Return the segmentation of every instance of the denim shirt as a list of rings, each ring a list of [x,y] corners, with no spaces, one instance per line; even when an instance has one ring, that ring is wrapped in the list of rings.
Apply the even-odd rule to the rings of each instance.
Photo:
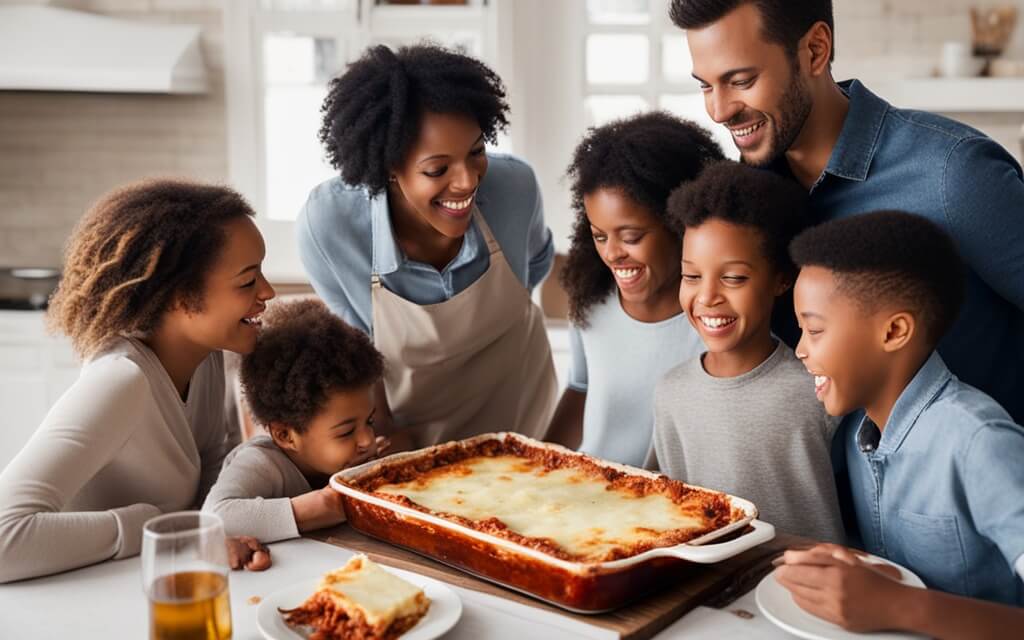
[[[370,197],[365,188],[348,186],[337,177],[326,181],[312,190],[296,224],[300,257],[316,292],[336,315],[368,334],[372,332],[371,273],[379,274],[384,288],[422,306],[451,299],[478,279],[489,268],[490,258],[485,239],[476,222],[472,222],[454,259],[439,272],[434,266],[408,259],[398,245],[392,227],[386,192]],[[552,234],[545,223],[539,187],[533,171],[526,163],[510,155],[488,153],[488,171],[477,190],[476,203],[516,276],[529,291],[540,283],[550,270],[554,257]]]
[[[816,223],[881,209],[901,209],[926,217],[952,235],[968,269],[966,299],[956,322],[937,348],[950,369],[961,379],[994,397],[1018,423],[1024,423],[1024,200],[1024,182],[1020,165],[996,142],[970,127],[935,114],[894,108],[855,80],[839,84],[849,97],[849,113],[825,170],[810,190],[810,204]],[[794,336],[795,320],[789,311],[777,333],[789,341]],[[772,168],[792,176],[784,158]]]
[[[936,352],[932,354],[900,395],[879,438],[878,428],[866,415],[843,434],[856,517],[865,549],[910,568],[930,587],[957,594],[1014,605],[1024,604],[1024,588],[1018,573],[1024,565],[1024,430],[989,396],[955,378]]]

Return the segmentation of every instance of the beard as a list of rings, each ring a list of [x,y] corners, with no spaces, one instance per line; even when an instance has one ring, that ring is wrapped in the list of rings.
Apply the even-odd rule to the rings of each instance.
[[[801,81],[798,70],[794,69],[791,75],[791,80],[780,101],[780,118],[773,122],[772,133],[767,153],[763,159],[751,159],[742,154],[740,160],[747,165],[759,168],[764,168],[772,165],[782,157],[794,143],[801,132],[811,111],[812,103],[810,93]]]

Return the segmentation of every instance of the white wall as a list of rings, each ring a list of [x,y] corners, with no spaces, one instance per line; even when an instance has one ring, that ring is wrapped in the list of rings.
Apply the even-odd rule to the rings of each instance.
[[[507,0],[502,4],[512,7],[514,54],[510,60],[499,58],[499,71],[509,85],[511,94],[511,133],[514,148],[531,163],[541,183],[546,215],[559,251],[567,251],[572,218],[569,208],[569,186],[564,176],[571,152],[584,131],[583,88],[583,37],[578,20],[579,8],[572,2],[545,0]]]

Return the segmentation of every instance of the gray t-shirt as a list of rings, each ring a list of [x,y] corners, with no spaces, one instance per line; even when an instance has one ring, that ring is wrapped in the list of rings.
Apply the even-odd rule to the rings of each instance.
[[[658,384],[655,393],[654,452],[659,469],[668,476],[695,485],[725,492],[751,501],[758,507],[760,518],[787,532],[825,541],[842,543],[844,538],[830,454],[831,444],[837,421],[827,415],[822,404],[815,398],[813,379],[788,346],[780,342],[773,353],[764,362],[745,374],[729,378],[714,378],[703,369],[702,355],[671,370]]]
[[[588,328],[570,327],[571,364],[568,387],[586,393],[581,451],[593,456],[635,466],[641,466],[650,447],[653,421],[653,399],[655,384],[669,369],[701,353],[705,347],[683,312],[661,322],[645,323],[632,318],[623,310],[617,294],[612,294],[590,311]]]
[[[267,543],[300,536],[289,499],[313,490],[307,480],[296,466],[268,435],[258,435],[240,445],[228,454],[219,477],[210,491],[202,508],[223,518],[226,534],[230,536],[248,535]]]

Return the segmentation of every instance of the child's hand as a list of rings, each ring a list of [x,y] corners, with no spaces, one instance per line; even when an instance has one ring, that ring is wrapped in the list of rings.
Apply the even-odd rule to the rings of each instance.
[[[272,563],[269,549],[252,536],[232,536],[226,538],[229,563],[230,569],[237,570],[244,568],[251,571],[263,571],[270,567]]]
[[[336,525],[344,521],[344,513],[341,494],[329,486],[320,489],[311,491],[290,499],[297,526],[300,532],[309,531]]]
[[[815,545],[791,550],[793,554],[788,553],[783,559],[792,559],[792,562],[799,562],[803,556],[799,552],[809,552],[829,554],[834,558],[851,566],[862,566],[877,572],[893,580],[901,581],[901,571],[893,565],[871,562],[867,561],[867,554],[858,550],[831,543],[822,543]]]
[[[376,436],[376,456],[380,457],[387,454],[391,446],[391,440],[386,436]]]
[[[798,606],[812,614],[854,632],[866,632],[892,628],[893,610],[899,607],[900,596],[906,588],[893,578],[887,567],[864,563],[853,550],[836,545],[818,545],[806,551],[789,550],[784,555],[785,563],[775,574],[778,582],[790,592]]]

